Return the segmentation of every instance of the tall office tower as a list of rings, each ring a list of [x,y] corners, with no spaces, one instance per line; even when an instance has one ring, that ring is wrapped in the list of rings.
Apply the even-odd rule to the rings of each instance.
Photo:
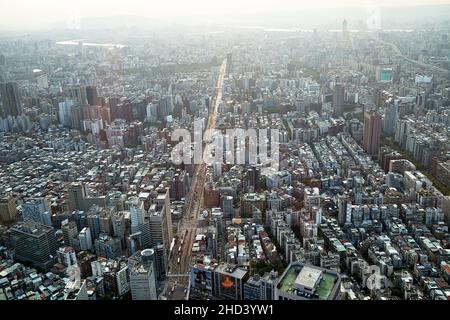
[[[132,204],[130,207],[131,229],[131,233],[139,236],[140,239],[139,242],[141,248],[149,248],[151,245],[151,234],[149,221],[145,219],[144,203],[142,202],[136,204]]]
[[[100,221],[100,215],[95,212],[89,211],[87,217],[87,224],[91,232],[92,239],[94,240],[98,238],[101,232]]]
[[[333,117],[337,118],[343,116],[344,95],[344,91],[345,91],[343,84],[339,83],[337,83],[334,87],[333,99],[332,103],[333,109]]]
[[[47,270],[55,263],[55,255],[58,248],[58,245],[55,234],[56,230],[52,227],[46,226],[29,220],[17,224],[11,228],[11,239],[12,245],[15,250],[15,258],[19,261],[31,263],[34,267],[36,267]]]
[[[147,265],[141,264],[136,266],[131,270],[130,275],[130,283],[132,298],[132,300],[157,300],[157,296],[156,285],[154,277],[155,272],[152,264]]]
[[[68,207],[69,211],[81,210],[85,210],[85,206],[86,190],[85,186],[81,183],[76,182],[72,182],[68,188]]]
[[[154,263],[151,259],[145,260],[145,257],[142,257],[142,262],[136,264],[131,268],[130,275],[130,287],[132,296],[132,300],[157,300],[157,288],[156,284]],[[141,254],[146,252],[144,250]]]
[[[234,200],[232,196],[222,196],[222,207],[223,215],[228,218],[233,217],[234,217]]]
[[[0,222],[5,223],[9,223],[15,221],[17,214],[16,202],[14,198],[9,194],[7,194],[0,198]]]
[[[76,102],[79,106],[85,106],[87,103],[87,98],[86,87],[78,85],[77,85],[70,87],[70,95],[72,100]]]
[[[390,102],[386,104],[385,111],[385,115],[383,123],[383,131],[387,134],[391,136],[395,135],[395,129],[396,123],[398,119],[398,100],[392,102]]]
[[[111,216],[111,212],[107,211],[102,211],[99,216],[99,220],[100,232],[103,233],[107,234],[111,236],[113,235],[113,230]]]
[[[76,105],[71,107],[71,128],[79,130],[81,129],[81,126],[83,118],[83,110],[81,106]]]
[[[157,115],[158,119],[165,121],[166,120],[168,115],[172,114],[174,108],[172,95],[166,95],[160,99],[158,104],[157,105]]]
[[[259,182],[261,178],[260,167],[259,165],[252,165],[252,166],[249,170],[248,168],[247,175],[248,185],[253,187],[254,192],[255,191],[259,189]]]
[[[364,112],[364,125],[363,140],[363,144],[364,148],[368,154],[373,155],[377,155],[378,153],[380,143],[381,131],[381,116],[374,111]]]
[[[79,234],[78,237],[80,244],[80,248],[82,251],[87,250],[92,250],[92,240],[91,233],[89,227],[86,227],[82,229]]]
[[[140,261],[144,264],[148,265],[149,264],[153,264],[154,274],[155,283],[158,284],[158,271],[156,261],[157,257],[156,252],[156,250],[152,248],[150,249],[146,249],[141,251],[140,254]]]
[[[67,101],[59,102],[58,105],[58,115],[59,123],[64,126],[67,127],[71,127],[72,125],[72,108],[74,104],[72,100],[65,100]]]
[[[151,103],[149,103],[146,108],[146,119],[149,121],[156,121],[157,119],[157,104]]]
[[[76,224],[78,230],[82,230],[83,228],[88,226],[87,221],[87,214],[85,211],[75,210],[77,211],[73,211],[70,215]]]
[[[144,209],[143,206],[143,202],[139,203],[139,199],[133,198],[132,201],[128,201],[127,204],[129,206],[131,225],[132,229],[144,223],[145,217]],[[132,232],[134,232],[133,229]]]
[[[48,226],[52,226],[51,216],[51,212],[48,200],[42,197],[40,198],[31,198],[26,200],[22,205],[22,214],[23,220],[32,220],[35,222],[43,224]]]
[[[157,196],[153,204],[149,207],[150,225],[151,243],[152,247],[156,247],[158,244],[162,244],[164,247],[166,256],[168,256],[170,249],[170,245],[173,238],[172,223],[171,213],[170,208],[170,202],[169,189],[167,188],[164,190],[159,191]]]
[[[351,35],[348,28],[348,24],[346,19],[344,19],[342,25],[342,36],[343,46],[347,48],[351,48]]]
[[[156,271],[160,280],[164,279],[167,272],[167,257],[169,256],[170,246],[173,237],[172,228],[172,224],[170,208],[169,188],[159,191],[157,197],[151,205],[148,212],[149,214],[149,220],[151,240],[151,246],[154,248],[156,257]]]
[[[97,105],[99,104],[97,88],[94,86],[87,86],[85,90],[86,90],[86,95],[87,103],[92,106]]]
[[[153,248],[154,249],[155,261],[155,267],[156,275],[158,280],[162,281],[166,279],[167,270],[168,266],[167,257],[163,244],[160,244]]]
[[[17,83],[13,82],[9,82],[5,83],[0,83],[0,94],[2,99],[4,112],[4,117],[11,116],[16,117],[23,113],[22,105],[21,105]]]
[[[76,224],[73,220],[69,222],[64,224],[61,228],[63,232],[64,240],[65,245],[72,247],[79,250],[79,246],[78,233],[78,229]]]

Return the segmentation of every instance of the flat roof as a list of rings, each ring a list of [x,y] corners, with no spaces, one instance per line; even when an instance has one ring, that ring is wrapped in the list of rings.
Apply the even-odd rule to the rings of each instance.
[[[314,289],[322,274],[322,271],[318,269],[306,266],[304,266],[298,275],[295,281],[295,284],[309,289]]]
[[[338,280],[338,275],[334,273],[324,269],[317,267],[311,266],[307,266],[300,264],[291,264],[284,273],[281,278],[277,286],[279,291],[284,292],[290,294],[295,294],[295,286],[297,278],[301,272],[304,267],[314,269],[321,271],[321,278],[316,287],[315,294],[318,295],[310,299],[316,299],[325,300],[329,299]]]

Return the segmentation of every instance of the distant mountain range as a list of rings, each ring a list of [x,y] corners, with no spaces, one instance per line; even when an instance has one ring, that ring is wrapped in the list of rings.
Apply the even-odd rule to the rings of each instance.
[[[213,15],[209,16],[203,15],[192,15],[184,17],[164,18],[129,16],[120,16],[93,18],[88,18],[81,21],[83,28],[94,29],[107,27],[111,28],[124,27],[150,28],[189,25],[214,24],[219,25],[255,25],[267,27],[292,28],[340,28],[344,18],[348,21],[349,28],[358,28],[362,24],[366,24],[372,13],[367,12],[367,8],[341,8],[307,9],[303,11],[287,11],[282,8],[282,1],[279,6],[269,13],[257,14],[242,14],[238,12],[232,15]],[[413,7],[392,7],[380,9],[381,28],[415,28],[419,26],[431,26],[437,23],[447,22],[447,26],[450,26],[450,4],[448,5],[432,5]]]
[[[178,29],[184,29],[187,25],[195,27],[202,26],[260,26],[269,28],[332,29],[340,29],[342,25],[342,20],[347,19],[349,29],[359,29],[367,23],[373,13],[368,13],[366,8],[359,7],[355,8],[348,7],[298,10],[294,11],[285,9],[280,1],[280,6],[269,13],[250,14],[237,11],[232,15],[189,15],[182,17],[168,17],[164,18],[158,17],[156,13],[154,17],[134,16],[115,16],[92,18],[85,18],[80,21],[81,29],[85,31],[96,29],[126,29],[135,28],[141,30]],[[380,8],[379,15],[382,29],[407,29],[440,27],[444,26],[450,30],[450,4],[446,5],[431,5],[408,7],[398,7]],[[54,31],[67,29],[67,21],[62,21],[49,25],[42,25],[32,31],[43,31],[49,28]]]

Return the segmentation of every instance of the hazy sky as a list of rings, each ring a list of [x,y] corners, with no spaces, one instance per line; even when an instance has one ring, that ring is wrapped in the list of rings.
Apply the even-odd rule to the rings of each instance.
[[[381,7],[394,6],[405,6],[437,4],[449,4],[450,0],[379,0],[375,1],[359,0],[236,0],[73,0],[0,0],[0,29],[23,29],[47,26],[53,23],[66,21],[77,17],[86,18],[121,15],[135,15],[159,18],[173,18],[192,15],[218,15],[235,13],[244,14],[256,14],[262,12],[294,10],[305,8],[336,7],[350,6],[355,7],[367,6],[373,3]]]

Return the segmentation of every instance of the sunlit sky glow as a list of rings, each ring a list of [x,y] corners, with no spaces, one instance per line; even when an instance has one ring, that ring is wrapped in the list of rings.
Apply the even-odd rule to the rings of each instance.
[[[450,0],[378,0],[373,2],[365,0],[315,0],[311,1],[299,0],[178,0],[74,0],[18,0],[8,1],[0,0],[0,28],[10,29],[38,27],[67,20],[70,15],[78,14],[82,18],[87,18],[124,15],[134,15],[152,18],[173,18],[200,15],[207,15],[216,16],[238,14],[251,14],[266,13],[274,11],[300,11],[305,8],[340,7],[360,7],[375,4],[381,7],[426,5],[435,4],[450,4]]]

